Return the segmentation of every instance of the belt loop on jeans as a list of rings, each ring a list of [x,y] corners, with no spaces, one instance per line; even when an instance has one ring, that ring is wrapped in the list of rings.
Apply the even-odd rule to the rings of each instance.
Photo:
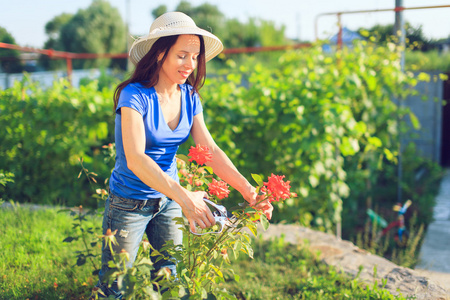
[[[162,202],[166,202],[164,200],[168,201],[166,200],[169,199],[165,196],[162,196],[159,200],[158,206],[160,211],[163,204],[165,204]]]
[[[142,210],[145,206],[147,202],[147,200],[142,200],[144,201],[139,201],[141,202],[140,205],[139,209]]]

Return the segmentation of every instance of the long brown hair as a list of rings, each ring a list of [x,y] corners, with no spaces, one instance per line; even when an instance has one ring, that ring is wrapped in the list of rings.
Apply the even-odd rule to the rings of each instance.
[[[160,37],[153,45],[146,55],[138,62],[135,69],[130,78],[119,84],[115,90],[114,95],[114,110],[116,110],[121,92],[128,84],[137,82],[142,84],[148,88],[155,86],[158,82],[160,69],[166,58],[170,49],[176,42],[179,36],[179,35]],[[206,72],[205,49],[203,37],[199,35],[200,43],[200,53],[197,59],[198,64],[196,69],[188,78],[186,82],[192,86],[194,91],[198,93],[198,91],[203,85],[205,80]],[[165,53],[163,57],[158,63],[158,58],[161,53]]]

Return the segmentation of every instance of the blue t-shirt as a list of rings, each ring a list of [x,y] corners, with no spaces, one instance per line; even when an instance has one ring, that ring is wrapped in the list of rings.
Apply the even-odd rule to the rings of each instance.
[[[188,139],[195,115],[201,113],[203,109],[197,92],[192,93],[192,86],[187,84],[179,85],[181,92],[181,111],[179,125],[172,131],[164,119],[155,89],[153,87],[147,88],[139,83],[130,83],[121,92],[116,110],[115,127],[116,157],[115,167],[110,178],[110,189],[113,194],[121,197],[138,200],[144,200],[162,197],[162,194],[144,183],[128,168],[122,142],[121,111],[121,107],[128,107],[137,111],[141,114],[145,129],[146,144],[144,153],[154,160],[161,168],[166,173],[179,183],[178,173],[175,156],[179,146]]]

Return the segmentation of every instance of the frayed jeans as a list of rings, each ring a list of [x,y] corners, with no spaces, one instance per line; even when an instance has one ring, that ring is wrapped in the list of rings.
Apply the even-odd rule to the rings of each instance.
[[[172,240],[175,245],[182,243],[182,232],[179,227],[172,218],[183,216],[182,215],[181,207],[174,201],[165,197],[147,200],[135,200],[122,198],[111,194],[106,201],[103,222],[103,235],[108,228],[113,232],[117,230],[115,237],[119,245],[113,245],[114,252],[119,253],[123,248],[129,253],[130,259],[127,267],[131,267],[136,258],[140,243],[145,232],[151,245],[157,250],[161,249],[167,241]],[[102,265],[99,275],[99,284],[96,286],[102,289],[106,296],[113,295],[117,298],[121,299],[121,295],[118,290],[117,283],[115,283],[110,287],[107,286],[106,274],[109,272],[108,262],[114,259],[108,247],[103,244],[102,257]],[[171,270],[172,274],[176,274],[176,267],[173,262],[165,260],[161,260],[154,264],[156,271],[166,266]]]

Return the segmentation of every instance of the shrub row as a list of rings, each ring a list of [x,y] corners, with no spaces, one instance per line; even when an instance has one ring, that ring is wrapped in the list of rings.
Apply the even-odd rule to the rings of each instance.
[[[90,191],[87,187],[88,183],[85,177],[78,179],[77,177],[81,169],[79,159],[83,158],[86,167],[99,173],[101,177],[106,178],[111,167],[103,163],[102,145],[112,140],[112,125],[113,121],[112,102],[112,91],[106,88],[98,92],[96,82],[92,82],[78,89],[70,86],[67,81],[61,79],[54,82],[52,88],[44,90],[40,88],[38,82],[31,82],[26,78],[21,82],[16,82],[12,88],[0,91],[0,125],[2,129],[0,133],[0,168],[15,175],[14,182],[7,185],[2,198],[25,202],[73,205],[87,204],[90,198]]]
[[[406,130],[396,122],[408,113],[414,118],[407,108],[397,108],[393,99],[405,98],[413,92],[418,80],[412,73],[401,71],[398,51],[392,44],[385,47],[373,47],[363,42],[341,52],[330,54],[323,53],[320,46],[281,54],[275,67],[250,59],[239,66],[229,59],[226,68],[213,77],[209,77],[202,91],[206,120],[211,132],[218,143],[249,179],[251,173],[266,174],[270,172],[286,175],[299,198],[278,206],[275,221],[287,220],[300,222],[304,225],[314,225],[325,230],[331,230],[340,223],[343,208],[352,215],[371,206],[381,179],[384,186],[388,174],[395,179],[394,172],[383,172],[395,168],[399,130]],[[56,81],[51,89],[43,90],[35,83],[26,81],[16,83],[14,87],[0,92],[0,169],[15,174],[15,182],[7,185],[3,198],[40,203],[56,203],[68,205],[90,204],[87,178],[76,179],[80,169],[78,158],[83,157],[87,169],[99,173],[101,180],[106,179],[112,166],[104,162],[101,145],[113,142],[112,89],[103,88],[100,92],[95,81],[76,89],[71,87],[63,80]],[[385,190],[391,189],[397,184],[393,180]]]
[[[205,109],[210,130],[218,142],[245,173],[257,173],[264,174],[271,171],[286,175],[299,196],[296,200],[279,205],[274,221],[297,221],[307,226],[314,225],[324,230],[330,230],[340,223],[344,199],[349,212],[354,213],[366,210],[366,200],[376,194],[380,176],[386,168],[395,168],[398,145],[398,130],[407,131],[406,125],[397,123],[406,115],[416,120],[407,107],[398,108],[394,100],[416,93],[414,87],[418,81],[412,73],[401,71],[398,49],[393,44],[386,47],[373,47],[363,42],[350,49],[345,49],[341,52],[330,54],[324,53],[320,47],[288,52],[280,56],[276,67],[269,67],[261,62],[249,60],[246,64],[237,66],[230,60],[228,73],[209,79],[203,91]],[[393,180],[390,184],[395,187],[397,182]]]

